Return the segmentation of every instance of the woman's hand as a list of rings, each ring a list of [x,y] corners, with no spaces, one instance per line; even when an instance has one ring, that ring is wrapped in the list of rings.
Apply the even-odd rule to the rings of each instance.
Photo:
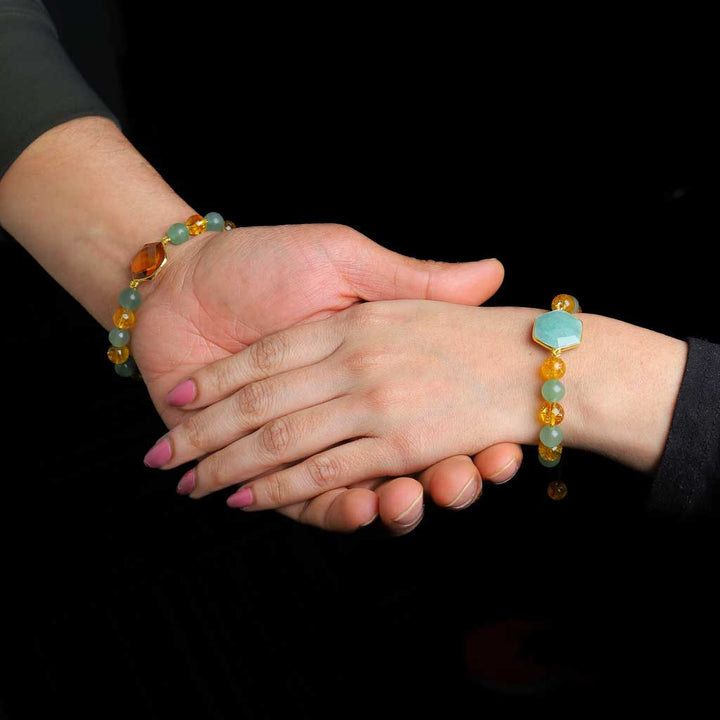
[[[166,452],[165,469],[203,457],[181,480],[182,490],[196,498],[223,488],[245,483],[227,502],[234,507],[265,509],[294,505],[352,483],[420,471],[446,457],[471,454],[504,441],[528,444],[536,437],[537,369],[543,351],[528,338],[536,311],[518,308],[477,308],[438,302],[408,301],[366,303],[316,323],[300,325],[261,339],[245,350],[196,371],[169,395],[171,400],[193,410],[205,408],[175,427],[162,441]]]
[[[165,399],[171,387],[209,363],[229,357],[268,334],[293,325],[325,317],[361,301],[410,297],[428,298],[475,305],[486,301],[502,282],[503,268],[496,260],[456,264],[418,261],[389,251],[350,228],[336,225],[298,225],[294,226],[241,228],[229,232],[201,235],[181,246],[169,248],[172,257],[157,279],[142,287],[144,300],[133,336],[133,351],[157,409],[170,428],[187,419],[196,410],[170,405]],[[468,458],[451,458],[419,477],[420,483],[407,477],[383,484],[382,493],[373,492],[380,484],[379,478],[352,488],[345,486],[313,501],[283,508],[281,512],[296,519],[333,530],[353,530],[378,515],[393,532],[405,532],[419,522],[417,495],[424,488],[440,505],[464,506],[473,486],[465,488],[473,472],[508,479],[521,463],[521,451],[517,446],[502,445],[472,461]]]

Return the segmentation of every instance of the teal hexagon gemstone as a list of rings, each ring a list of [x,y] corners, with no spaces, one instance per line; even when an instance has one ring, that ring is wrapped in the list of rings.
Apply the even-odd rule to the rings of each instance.
[[[553,310],[537,317],[533,326],[533,340],[548,349],[562,351],[578,346],[582,341],[583,323],[579,318],[563,310]]]

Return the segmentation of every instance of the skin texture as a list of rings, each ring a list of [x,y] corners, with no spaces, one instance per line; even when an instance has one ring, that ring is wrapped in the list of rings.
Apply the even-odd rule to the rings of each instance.
[[[417,296],[477,304],[490,297],[502,281],[502,266],[495,261],[453,267],[411,260],[390,252],[348,228],[330,225],[239,229],[229,234],[208,233],[170,251],[172,258],[157,278],[142,287],[143,303],[132,337],[132,348],[160,414],[170,428],[192,412],[168,405],[165,398],[170,388],[201,365],[231,355],[268,332],[326,316],[363,300]],[[196,210],[180,198],[110,120],[87,116],[67,122],[44,133],[23,151],[0,181],[0,223],[98,322],[109,329],[120,289],[128,285],[128,263],[144,243],[161,238],[169,226],[192,215]],[[289,516],[327,529],[350,531],[378,516],[384,521],[400,506],[407,510],[422,487],[442,501],[463,488],[471,471],[495,473],[510,459],[520,457],[519,447],[503,445],[474,467],[467,457],[440,466],[423,487],[414,477],[383,486],[383,493],[375,493],[379,478],[351,490],[334,490],[330,496],[280,510]],[[389,524],[391,532],[408,532],[407,527]]]
[[[192,407],[209,406],[174,428],[161,442],[165,468],[202,458],[185,479],[185,491],[195,498],[241,483],[241,488],[227,500],[232,507],[260,510],[304,502],[345,482],[415,472],[447,456],[472,454],[506,441],[522,444],[538,443],[539,366],[549,353],[531,340],[530,329],[540,310],[525,308],[478,308],[431,301],[402,300],[355,306],[328,319],[267,336],[243,352],[202,369],[192,376]],[[657,465],[666,440],[686,358],[685,342],[602,316],[581,314],[585,329],[583,345],[567,353],[568,376],[563,379],[569,393],[562,403],[570,419],[561,424],[564,445],[601,453],[638,470],[652,473]]]

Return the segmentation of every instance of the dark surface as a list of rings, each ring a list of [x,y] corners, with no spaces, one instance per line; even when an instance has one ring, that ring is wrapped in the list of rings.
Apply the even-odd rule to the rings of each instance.
[[[71,708],[75,717],[267,718],[442,710],[450,717],[482,714],[487,709],[545,706],[583,711],[606,702],[663,706],[681,698],[688,708],[704,696],[715,666],[717,594],[710,577],[717,532],[711,524],[651,520],[642,513],[649,480],[595,457],[567,452],[562,465],[571,492],[565,503],[551,503],[531,450],[520,474],[505,487],[489,487],[475,507],[457,515],[430,508],[419,530],[397,540],[371,530],[350,537],[326,534],[271,515],[229,511],[220,495],[194,503],[173,493],[178,476],[147,471],[140,459],[163,429],[141,385],[118,380],[103,360],[105,332],[17,246],[1,246],[6,301],[2,356],[5,490],[1,507],[5,573],[3,651],[12,662],[0,679],[0,696],[10,717],[33,718]],[[462,21],[374,30],[361,15],[324,32],[295,18],[258,18],[206,1],[190,15],[166,16],[141,4],[108,5],[115,40],[95,52],[110,53],[110,69],[96,89],[126,122],[126,133],[180,194],[198,209],[220,211],[241,225],[328,221],[350,224],[388,247],[419,257],[455,260],[497,255],[507,267],[507,282],[493,302],[544,307],[561,290],[578,295],[584,308],[682,337],[692,334],[720,342],[714,318],[716,271],[707,254],[716,232],[714,153],[691,89],[668,78],[658,106],[638,101],[633,83],[608,89],[606,66],[543,73],[538,66],[490,65],[476,38],[459,38]],[[478,630],[489,622],[511,618],[551,621],[536,655],[585,670],[590,684],[571,684],[539,698],[485,689],[477,674]],[[100,86],[113,81],[113,62],[123,86],[120,96]]]

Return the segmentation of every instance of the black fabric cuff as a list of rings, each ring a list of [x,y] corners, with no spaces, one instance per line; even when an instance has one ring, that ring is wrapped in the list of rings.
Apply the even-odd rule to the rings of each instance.
[[[0,0],[0,117],[0,179],[25,148],[46,131],[62,123],[82,116],[95,115],[110,119],[120,128],[120,122],[80,74],[60,43],[54,24],[41,3],[16,0]]]
[[[712,514],[720,472],[720,346],[702,339],[689,338],[687,362],[676,405],[667,442],[648,499],[647,510],[651,515],[668,516],[685,519]]]

